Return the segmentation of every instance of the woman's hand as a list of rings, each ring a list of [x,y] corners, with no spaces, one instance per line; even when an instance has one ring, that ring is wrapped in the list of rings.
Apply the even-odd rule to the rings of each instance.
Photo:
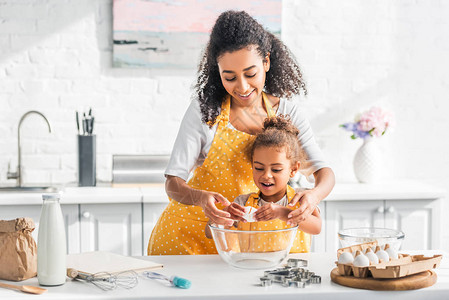
[[[316,196],[315,192],[312,188],[311,190],[306,190],[298,192],[296,194],[290,202],[288,206],[295,206],[299,200],[300,207],[294,210],[288,214],[288,219],[287,224],[293,226],[297,225],[304,220],[310,216],[317,206],[320,201],[320,199]]]
[[[165,185],[168,196],[182,204],[199,206],[203,209],[205,216],[209,218],[211,222],[220,225],[224,225],[231,226],[234,221],[230,217],[229,213],[219,209],[214,205],[219,202],[225,206],[231,205],[229,201],[219,193],[191,188],[182,178],[167,175],[167,179]]]
[[[234,202],[222,210],[229,212],[231,216],[232,219],[238,221],[246,222],[246,221],[243,217],[245,213],[245,208],[242,206]]]
[[[218,225],[222,225],[231,226],[233,225],[234,221],[231,217],[231,213],[218,209],[216,206],[217,203],[221,203],[225,206],[229,206],[231,203],[224,197],[220,194],[215,192],[205,191],[201,191],[201,195],[199,198],[199,202],[197,205],[201,206],[205,214],[205,216],[209,218],[211,223]]]
[[[299,201],[301,207],[291,212],[288,216],[289,220],[286,224],[292,225],[296,225],[304,220],[311,215],[321,200],[325,198],[331,191],[335,184],[335,176],[331,168],[327,167],[320,169],[313,174],[315,178],[315,187],[310,190],[306,190],[298,192],[296,194],[289,204],[290,206],[294,206]]]

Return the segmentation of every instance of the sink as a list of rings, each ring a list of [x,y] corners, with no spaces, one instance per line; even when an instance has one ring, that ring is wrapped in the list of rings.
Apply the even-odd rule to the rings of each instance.
[[[12,186],[8,187],[0,187],[0,193],[3,192],[15,192],[36,193],[55,193],[60,191],[57,187],[47,186],[24,186],[20,187],[16,186]]]

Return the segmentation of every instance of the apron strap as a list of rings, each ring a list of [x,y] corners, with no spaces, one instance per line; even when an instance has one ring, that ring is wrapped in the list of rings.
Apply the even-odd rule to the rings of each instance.
[[[259,190],[256,192],[251,194],[248,198],[246,205],[253,206],[257,208],[259,205],[259,201],[261,198],[260,194],[261,194],[260,190]],[[293,188],[289,185],[287,185],[287,192],[286,190],[287,201],[289,202],[292,200],[296,193],[295,189]],[[299,202],[295,205],[294,209],[297,209],[299,206]]]
[[[222,103],[221,107],[221,111],[219,115],[217,117],[215,121],[215,123],[218,123],[218,127],[225,128],[229,121],[230,111],[231,97],[228,93],[228,95],[226,95],[223,102]]]
[[[245,206],[251,206],[257,208],[259,207],[260,191],[257,192],[253,193],[252,193],[248,198],[245,204]]]
[[[229,95],[226,95],[221,107],[221,112],[219,116],[217,116],[216,122],[220,123],[219,124],[218,126],[222,126],[223,127],[227,125],[229,121],[230,109],[231,99],[231,95],[227,94]],[[265,93],[266,92],[262,92],[262,95],[266,110],[267,110],[267,115],[268,117],[272,117],[276,116],[276,112],[275,111],[272,107]]]
[[[262,92],[263,99],[267,112],[268,117],[275,117],[276,115],[276,113],[272,107],[265,93],[266,92]]]

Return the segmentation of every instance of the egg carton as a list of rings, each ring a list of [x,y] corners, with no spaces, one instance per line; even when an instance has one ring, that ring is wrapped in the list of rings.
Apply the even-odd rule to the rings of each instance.
[[[364,243],[350,246],[349,247],[341,248],[337,250],[337,256],[339,257],[341,253],[345,252],[349,252],[353,253],[357,251],[358,250],[362,251],[364,253],[368,248],[372,248],[378,246],[378,242],[375,240],[376,241],[368,242]]]
[[[431,257],[426,257],[423,255],[411,255],[398,253],[398,259],[389,259],[389,261],[385,261],[381,260],[378,264],[374,264],[370,263],[370,266],[364,267],[359,267],[355,266],[351,263],[344,264],[336,262],[339,274],[346,276],[353,276],[359,278],[366,278],[368,277],[390,279],[403,277],[414,274],[430,270],[438,267],[442,259],[442,255],[435,255]],[[344,252],[350,252],[352,253],[358,250],[365,252],[367,248],[378,246],[377,241],[371,242],[338,249],[337,253],[338,257]]]

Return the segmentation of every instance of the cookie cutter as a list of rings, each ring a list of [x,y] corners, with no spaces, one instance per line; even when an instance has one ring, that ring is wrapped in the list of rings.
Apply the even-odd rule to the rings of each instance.
[[[272,280],[270,278],[266,277],[261,277],[260,280],[261,286],[271,286],[272,284]]]
[[[310,280],[311,280],[311,283],[314,284],[321,284],[321,276],[315,275],[313,275]]]
[[[276,283],[280,283],[282,286],[287,287],[293,286],[299,288],[305,288],[306,285],[313,284],[321,284],[321,276],[315,274],[315,273],[304,268],[308,264],[307,260],[299,259],[289,259],[284,267],[271,270],[264,271],[264,276],[260,278],[261,286],[271,286],[273,282]]]
[[[292,286],[299,288],[305,288],[305,283],[300,281],[294,280],[296,281],[292,281],[291,283],[291,287]]]
[[[302,267],[307,267],[308,265],[308,261],[303,259],[288,258],[290,259],[287,260],[287,266],[295,268]]]

